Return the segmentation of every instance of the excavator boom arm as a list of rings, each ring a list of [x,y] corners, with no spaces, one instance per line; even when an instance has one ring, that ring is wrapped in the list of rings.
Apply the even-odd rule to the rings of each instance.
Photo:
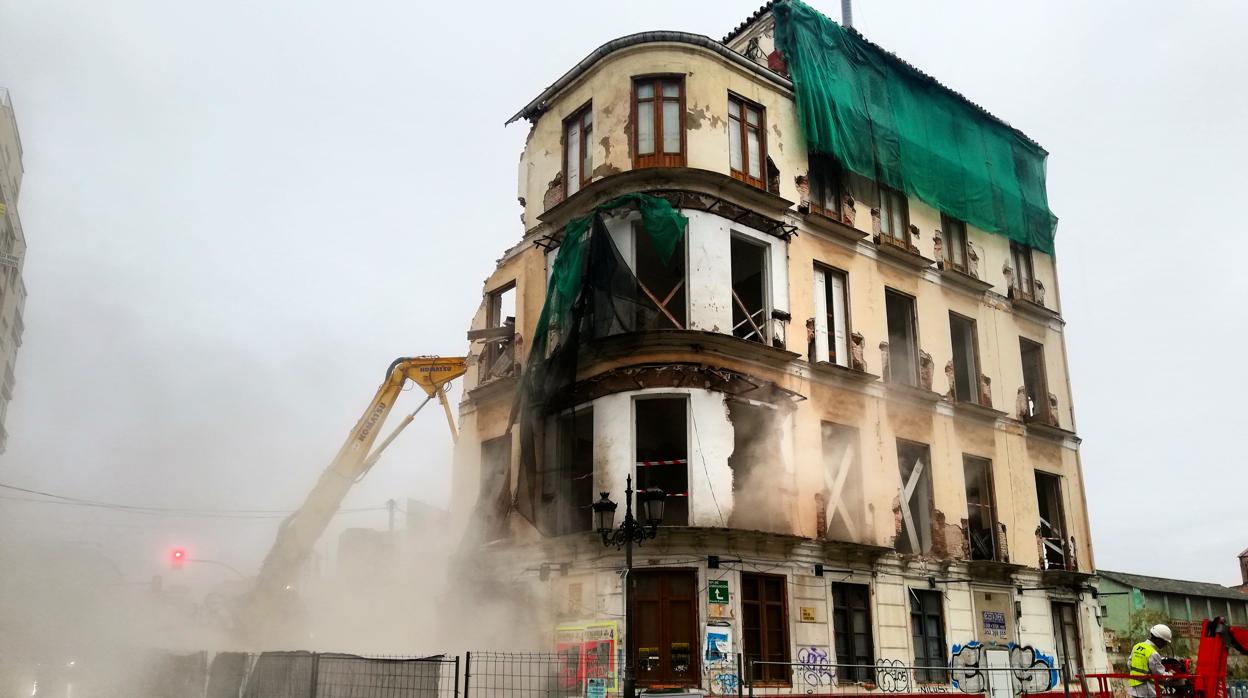
[[[411,357],[396,359],[390,366],[383,382],[365,411],[350,432],[346,440],[300,507],[281,523],[274,545],[264,560],[254,588],[247,598],[239,622],[248,636],[256,636],[255,629],[268,625],[279,597],[291,588],[296,575],[351,488],[367,471],[376,458],[369,459],[370,452],[384,423],[408,380],[419,385],[430,398],[438,396],[445,400],[444,389],[448,383],[466,372],[464,357]]]

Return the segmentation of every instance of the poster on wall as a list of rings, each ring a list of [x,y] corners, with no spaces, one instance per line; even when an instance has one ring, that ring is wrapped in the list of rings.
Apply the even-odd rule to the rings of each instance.
[[[1005,614],[1000,611],[982,611],[983,634],[987,638],[994,638],[999,642],[1004,644],[1007,640],[1007,632]]]
[[[562,689],[575,690],[586,686],[589,679],[602,679],[607,691],[618,691],[617,643],[619,623],[614,620],[571,625],[560,625],[555,629],[556,651],[559,657],[559,684]]]
[[[714,625],[708,625],[705,629],[704,661],[708,663],[724,661],[730,658],[733,654],[730,626]]]

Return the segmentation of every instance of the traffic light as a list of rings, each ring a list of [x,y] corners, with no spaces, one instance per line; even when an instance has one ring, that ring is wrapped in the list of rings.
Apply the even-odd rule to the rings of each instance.
[[[175,548],[170,551],[170,564],[173,569],[181,569],[187,559],[187,555],[184,548]]]

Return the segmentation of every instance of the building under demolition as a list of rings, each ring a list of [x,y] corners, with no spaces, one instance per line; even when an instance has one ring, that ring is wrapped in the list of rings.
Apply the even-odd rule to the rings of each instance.
[[[1053,668],[1106,667],[1092,579],[1093,564],[1053,252],[1055,217],[1047,206],[1043,149],[1022,133],[906,62],[794,0],[769,3],[720,41],[694,34],[656,30],[615,39],[594,50],[514,115],[532,124],[518,173],[524,235],[499,261],[472,325],[455,483],[456,516],[469,528],[472,554],[489,576],[520,598],[553,647],[586,643],[627,652],[641,687],[717,687],[727,655],[777,662],[755,668],[755,684],[804,692],[789,664],[948,667],[957,650],[1017,650]],[[621,505],[630,475],[639,493],[662,489],[667,505],[656,537],[637,548],[630,578],[631,618],[624,618],[623,554],[597,535],[592,506],[603,491]],[[875,673],[842,668],[834,681],[873,683]],[[947,673],[919,673],[908,688],[947,681]]]

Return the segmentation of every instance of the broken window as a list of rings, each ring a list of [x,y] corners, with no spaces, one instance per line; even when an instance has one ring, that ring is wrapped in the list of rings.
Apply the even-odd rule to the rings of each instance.
[[[880,207],[880,227],[883,241],[891,242],[905,249],[909,249],[910,239],[908,212],[908,201],[903,193],[894,189],[881,185],[879,189]]]
[[[729,140],[730,168],[732,176],[761,189],[767,188],[764,180],[765,144],[764,108],[734,95],[729,95]]]
[[[546,468],[541,474],[542,510],[538,513],[545,531],[552,535],[560,535],[591,530],[593,491],[593,409],[587,408],[561,413],[552,419],[546,433]]]
[[[869,586],[860,584],[833,583],[831,587],[833,605],[832,614],[836,659],[836,664],[841,667],[841,680],[862,683],[874,680],[874,672],[869,667],[875,663],[873,641]]]
[[[823,498],[826,508],[823,517],[824,535],[827,539],[854,542],[861,541],[859,527],[865,519],[862,504],[863,500],[862,479],[859,463],[859,433],[856,428],[823,421],[821,428],[823,469],[824,477]]]
[[[950,312],[950,326],[954,371],[953,390],[955,399],[960,402],[979,403],[979,373],[976,324],[975,320]]]
[[[742,644],[743,658],[747,665],[754,666],[753,681],[786,685],[790,682],[789,665],[789,647],[786,590],[786,578],[778,575],[741,573],[742,595]],[[755,666],[750,662],[765,662]]]
[[[501,537],[504,531],[510,500],[510,477],[512,440],[510,436],[503,436],[482,442],[480,455],[481,467],[481,475],[478,500],[478,513],[482,526],[482,541],[487,542]]]
[[[635,118],[634,167],[679,167],[685,164],[684,144],[685,138],[683,125],[684,101],[683,78],[670,76],[634,78],[633,88],[633,111]]]
[[[944,624],[943,605],[943,595],[941,591],[909,589],[911,627],[915,658],[915,680],[920,683],[948,683],[947,673],[945,669],[948,665]]]
[[[968,239],[965,223],[958,219],[942,214],[941,219],[942,231],[944,235],[944,244],[945,263],[951,268],[964,273],[968,272],[968,260],[969,256]]]
[[[681,237],[668,263],[664,264],[651,236],[647,233],[638,221],[633,226],[634,254],[634,266],[640,293],[648,302],[638,302],[637,330],[662,329],[686,329],[686,293],[685,236]]]
[[[1025,402],[1022,417],[1027,421],[1048,422],[1048,391],[1044,363],[1043,346],[1039,344],[1020,337],[1020,347],[1024,382]]]
[[[1038,505],[1039,524],[1038,533],[1041,540],[1042,550],[1041,564],[1044,569],[1065,569],[1067,548],[1060,476],[1036,471],[1035,477]]]
[[[689,526],[688,485],[688,407],[686,397],[679,397],[639,398],[634,401],[636,454],[637,492],[644,492],[651,488],[660,488],[667,496],[663,525]]]
[[[1056,668],[1066,677],[1083,675],[1083,654],[1078,619],[1078,604],[1066,602],[1052,602],[1051,605],[1057,664]]]
[[[592,104],[587,104],[564,122],[565,182],[566,194],[570,196],[589,183],[592,177],[592,137],[593,133],[592,116]]]
[[[470,333],[470,338],[484,340],[484,346],[479,359],[478,369],[479,383],[513,375],[517,358],[514,352],[515,322],[517,291],[516,281],[512,281],[488,293],[486,299],[486,327],[484,331]]]
[[[839,164],[834,158],[825,155],[812,153],[809,160],[810,164],[808,178],[810,189],[810,208],[813,213],[839,219],[841,201],[841,170]]]
[[[967,535],[970,547],[971,560],[997,560],[996,538],[997,537],[992,474],[992,464],[990,460],[964,454],[964,472],[968,513],[968,522]]]
[[[1011,257],[1014,273],[1011,293],[1013,297],[1029,300],[1034,300],[1034,272],[1032,256],[1032,252],[1030,248],[1015,242],[1011,242]]]
[[[918,554],[931,552],[932,543],[932,526],[934,505],[929,450],[927,445],[898,439],[897,450],[901,484],[899,495],[899,504],[902,521],[902,529],[895,543],[896,550],[901,553]]]
[[[777,500],[774,484],[781,471],[780,425],[776,408],[739,400],[729,400],[728,415],[733,427],[734,449],[727,462],[733,474],[732,484],[734,505],[728,523],[731,528],[781,532],[788,532],[787,522],[783,518],[783,508]]]
[[[918,385],[918,362],[916,317],[914,297],[886,288],[886,308],[888,335],[888,364],[884,378],[889,381],[914,386]]]
[[[642,687],[657,686],[671,687],[696,686],[699,682],[699,632],[696,624],[698,597],[696,571],[635,570],[627,576],[632,592],[632,617],[628,634],[629,652],[635,668],[637,684]]]
[[[767,246],[734,235],[731,240],[731,284],[733,321],[732,334],[737,337],[766,344],[770,342],[768,310],[769,301],[767,289],[768,275],[767,260],[768,250]]]
[[[848,335],[847,277],[844,272],[816,265],[815,272],[815,302],[816,308],[813,344],[811,352],[812,361],[828,362],[845,367],[849,367]]]

